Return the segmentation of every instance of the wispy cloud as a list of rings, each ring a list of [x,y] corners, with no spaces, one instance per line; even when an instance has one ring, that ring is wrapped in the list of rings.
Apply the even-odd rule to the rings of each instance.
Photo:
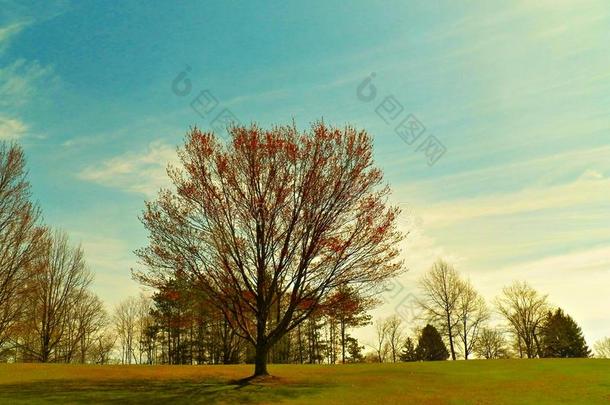
[[[58,84],[59,80],[52,67],[48,66],[43,66],[37,61],[29,62],[23,59],[19,59],[0,69],[0,140],[18,140],[27,134],[29,126],[21,117],[22,111],[28,105],[42,98]]]
[[[516,192],[475,198],[462,199],[434,205],[428,207],[424,216],[427,224],[431,226],[445,226],[460,222],[466,222],[475,218],[521,214],[537,211],[569,207],[582,207],[588,204],[601,203],[607,201],[610,188],[610,179],[604,179],[599,172],[586,171],[579,179],[570,183],[542,188],[528,188]],[[592,177],[591,173],[596,173],[597,177]]]
[[[0,27],[0,55],[7,49],[10,44],[12,39],[22,31],[30,22],[28,21],[18,21]]]
[[[11,141],[20,139],[27,131],[28,129],[27,125],[18,119],[12,118],[7,117],[0,115],[0,140],[6,140]]]
[[[286,96],[289,92],[285,89],[278,90],[274,90],[263,92],[256,94],[249,94],[237,96],[230,99],[222,103],[226,106],[231,107],[243,104],[249,102],[256,102],[280,99]]]
[[[177,160],[176,148],[158,140],[150,143],[145,151],[138,153],[130,152],[117,156],[95,165],[87,167],[79,174],[79,178],[109,187],[116,188],[124,191],[143,194],[149,197],[155,195],[160,188],[168,184],[168,178],[166,172],[166,168],[169,163]]]
[[[52,65],[42,65],[38,60],[27,60],[23,58],[11,59],[7,53],[23,31],[34,24],[51,19],[63,13],[67,8],[67,3],[63,1],[51,1],[34,8],[28,9],[26,5],[7,0],[2,3],[3,14],[0,20],[0,112],[0,139],[9,140],[19,139],[25,135],[30,125],[24,122],[21,116],[25,107],[29,104],[44,97],[56,89],[59,82],[59,78]],[[45,137],[43,133],[38,137]]]
[[[72,236],[77,240],[82,240],[82,246],[86,254],[87,263],[95,272],[94,284],[96,293],[111,298],[104,303],[109,307],[125,297],[132,295],[136,295],[141,288],[135,283],[131,282],[131,278],[129,269],[136,267],[137,262],[132,252],[132,247],[119,237],[101,235],[96,231],[94,232],[81,232],[75,231],[71,232]]]
[[[0,69],[0,107],[14,109],[16,109],[35,99],[43,90],[47,91],[57,85],[59,80],[52,66],[43,66],[37,61],[33,61],[29,62],[24,59],[19,59],[5,67]]]
[[[40,98],[42,94],[54,89],[60,81],[52,66],[43,66],[37,61],[30,61],[20,58],[0,68],[0,140],[18,140],[27,134],[29,126],[20,116],[24,107]],[[24,20],[0,27],[0,58],[9,45],[18,34],[32,22]]]
[[[449,172],[445,175],[417,181],[411,181],[395,187],[395,191],[400,201],[408,201],[416,203],[413,199],[418,197],[422,200],[440,202],[459,199],[465,196],[471,196],[485,194],[489,195],[491,190],[497,194],[501,191],[513,193],[517,193],[527,186],[541,188],[573,181],[591,171],[595,171],[603,176],[610,174],[610,145],[590,148],[574,149],[552,154],[545,154],[526,159],[516,156],[514,161],[504,163],[490,162],[487,166],[474,168],[470,170],[463,169],[454,173]],[[482,188],[493,182],[493,187],[489,190]],[[466,155],[464,159],[471,158],[471,155]]]

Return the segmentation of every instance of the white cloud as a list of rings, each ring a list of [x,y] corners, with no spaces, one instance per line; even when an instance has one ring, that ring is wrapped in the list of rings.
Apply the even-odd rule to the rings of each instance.
[[[0,140],[6,140],[11,141],[20,139],[27,131],[28,128],[27,125],[18,119],[11,118],[0,115]]]
[[[581,179],[586,180],[596,180],[603,179],[604,175],[598,171],[596,170],[588,169],[582,174]]]
[[[25,21],[21,21],[19,22],[14,22],[10,24],[4,26],[0,26],[0,54],[7,49],[12,39],[22,31],[29,23]]]
[[[138,284],[131,279],[130,269],[136,267],[137,262],[132,250],[124,240],[115,237],[107,236],[100,236],[98,232],[92,233],[86,231],[80,232],[76,231],[71,233],[73,237],[83,240],[82,245],[88,266],[95,273],[94,286],[94,291],[102,297],[109,308],[118,301],[130,295],[137,295],[141,288]]]
[[[43,91],[47,91],[54,88],[57,84],[59,80],[52,66],[43,66],[37,61],[28,62],[24,59],[19,59],[5,67],[0,69],[0,107],[15,109],[24,105],[34,100]]]
[[[400,201],[412,201],[417,197],[422,205],[429,200],[436,201],[447,200],[456,195],[468,195],[479,194],[482,185],[494,184],[493,189],[510,189],[516,192],[521,185],[527,184],[542,187],[562,182],[567,178],[575,179],[585,173],[597,172],[601,174],[605,172],[610,172],[610,145],[591,148],[579,149],[573,149],[549,155],[542,155],[527,159],[517,159],[506,163],[498,162],[493,162],[486,167],[469,170],[463,170],[437,177],[405,183],[393,188]],[[473,155],[469,154],[459,156],[460,160],[466,160],[471,159]],[[395,163],[398,167],[406,165],[405,160],[400,160]]]
[[[154,196],[159,189],[168,184],[166,168],[169,163],[177,160],[176,148],[158,140],[150,143],[145,151],[141,153],[127,153],[114,157],[99,164],[85,168],[78,176],[82,179],[106,186],[120,189],[125,191],[143,194],[147,196]]]
[[[37,61],[28,61],[21,58],[0,68],[0,108],[5,114],[0,116],[0,140],[18,140],[26,134],[29,126],[19,118],[21,111],[29,104],[43,98],[47,92],[54,89],[60,81],[52,66],[43,66]],[[13,37],[19,33],[28,23],[21,22],[12,24],[4,27],[0,27],[0,55]],[[38,137],[44,137],[44,134],[39,134]]]
[[[477,218],[521,214],[544,210],[580,206],[607,201],[610,188],[610,180],[602,177],[591,177],[591,173],[596,172],[589,172],[588,177],[582,177],[573,182],[554,186],[529,188],[510,193],[491,195],[478,198],[466,198],[429,206],[423,216],[428,225],[436,227],[448,226],[458,222],[464,222]]]
[[[425,232],[440,247],[460,257],[469,269],[479,272],[486,272],[489,268],[571,249],[594,246],[607,241],[610,236],[610,229],[606,225],[610,211],[609,201],[610,191],[610,179],[603,174],[608,170],[605,166],[596,164],[589,159],[587,163],[596,168],[577,171],[573,166],[568,171],[569,175],[559,172],[544,180],[522,182],[520,172],[529,173],[531,178],[538,172],[548,176],[550,169],[541,169],[538,162],[529,167],[500,167],[497,171],[519,179],[509,186],[494,192],[481,192],[502,182],[495,169],[473,172],[466,176],[452,176],[418,184],[420,193],[410,187],[411,195],[418,196],[418,213],[422,217]],[[597,154],[576,153],[575,156],[592,156]],[[425,205],[424,201],[439,201],[434,204]],[[565,166],[570,166],[571,159],[565,159]],[[454,188],[463,192],[451,195]],[[426,189],[435,189],[439,192],[431,192]]]

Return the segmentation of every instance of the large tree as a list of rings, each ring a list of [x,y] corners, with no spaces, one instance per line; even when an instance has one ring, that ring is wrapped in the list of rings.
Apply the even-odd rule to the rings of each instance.
[[[374,350],[377,357],[377,361],[381,363],[385,362],[387,354],[390,349],[390,346],[388,342],[388,332],[389,324],[383,319],[378,319],[375,323],[375,340],[374,345],[371,345]]]
[[[420,280],[420,287],[422,291],[422,296],[418,302],[424,313],[426,320],[438,326],[448,342],[452,360],[456,360],[456,340],[459,334],[459,328],[461,319],[458,315],[458,311],[460,304],[460,299],[464,291],[464,283],[461,279],[457,271],[450,265],[442,260],[438,260],[431,268]]]
[[[396,315],[388,317],[385,322],[387,326],[387,335],[390,352],[392,358],[392,362],[396,363],[399,358],[400,354],[401,344],[404,338],[404,327],[402,323],[402,319]]]
[[[437,329],[433,326],[428,324],[423,329],[419,338],[418,345],[416,351],[418,360],[426,361],[436,361],[445,360],[449,357],[449,353]]]
[[[489,318],[489,313],[485,301],[481,295],[477,292],[469,281],[464,281],[462,287],[458,301],[456,314],[458,321],[457,327],[459,339],[462,347],[462,352],[465,360],[469,359],[469,355],[473,352],[481,331],[482,326]]]
[[[549,308],[546,295],[541,295],[525,282],[516,282],[511,285],[504,288],[501,296],[497,299],[496,304],[501,315],[506,319],[515,338],[520,357],[526,356],[532,358],[541,356],[541,346],[540,341],[541,329],[546,318]]]
[[[591,353],[586,343],[581,329],[571,317],[558,307],[553,313],[549,313],[545,322],[542,328],[542,337],[541,341],[542,349],[542,357],[576,358],[579,357],[590,357]]]
[[[401,361],[408,362],[414,362],[418,360],[418,357],[416,348],[411,338],[407,337],[404,343],[402,353],[401,351],[400,357],[399,355]]]
[[[28,279],[28,272],[37,256],[41,254],[44,231],[39,224],[40,210],[30,202],[30,186],[26,178],[25,158],[22,149],[15,145],[8,145],[2,141],[0,145],[0,349],[9,337],[9,333],[22,314],[25,302],[24,294]]]
[[[478,338],[474,346],[474,351],[479,358],[492,359],[507,358],[509,354],[507,347],[506,340],[502,332],[498,329],[484,327],[481,330]]]
[[[108,323],[108,317],[101,300],[94,294],[90,292],[86,292],[78,301],[73,302],[69,313],[67,319],[64,336],[60,344],[62,352],[61,356],[65,362],[74,362],[85,363],[89,354],[94,346],[99,335]]]
[[[121,362],[124,364],[138,363],[138,357],[136,353],[138,330],[139,305],[137,297],[129,297],[117,305],[114,310],[113,319],[117,336],[121,347]]]
[[[389,188],[382,183],[382,173],[373,164],[371,137],[365,132],[349,127],[337,129],[318,122],[307,132],[299,132],[293,126],[277,127],[267,130],[255,126],[230,128],[231,140],[224,145],[213,134],[194,129],[187,135],[185,145],[179,151],[181,166],[167,170],[175,188],[161,191],[157,200],[147,203],[142,220],[150,235],[148,247],[137,251],[146,269],[135,273],[138,279],[149,285],[161,285],[178,272],[200,286],[210,303],[218,307],[235,330],[255,347],[255,376],[267,375],[267,354],[272,346],[301,323],[341,286],[348,285],[362,294],[401,271],[397,245],[402,236],[396,227],[398,209],[387,205]]]
[[[29,273],[27,290],[25,298],[25,313],[21,329],[23,333],[20,345],[27,357],[43,362],[66,360],[66,353],[59,350],[70,332],[71,323],[77,315],[78,306],[91,297],[88,290],[93,278],[85,264],[83,251],[80,246],[74,247],[70,245],[66,234],[60,231],[56,231],[52,234],[47,235],[44,252],[36,259],[36,263]],[[98,306],[96,302],[92,305]]]
[[[606,359],[610,358],[610,337],[606,337],[604,338],[599,340],[595,343],[594,347],[595,353],[595,357],[600,358],[606,358]]]

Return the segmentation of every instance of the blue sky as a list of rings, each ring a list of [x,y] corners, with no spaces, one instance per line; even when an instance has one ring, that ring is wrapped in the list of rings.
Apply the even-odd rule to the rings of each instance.
[[[216,113],[227,107],[242,123],[287,123],[293,119],[301,129],[318,119],[337,125],[351,124],[368,130],[375,138],[376,158],[394,191],[393,200],[404,208],[403,226],[412,230],[403,250],[410,270],[399,280],[405,290],[376,312],[388,316],[415,287],[414,282],[439,255],[452,261],[490,301],[512,280],[526,280],[579,320],[590,343],[610,333],[610,146],[610,8],[605,1],[473,2],[459,6],[454,2],[350,2],[349,8],[339,2],[183,2],[179,3],[125,1],[112,7],[100,1],[30,3],[0,0],[0,139],[19,141],[26,149],[35,197],[43,208],[47,223],[66,229],[86,250],[89,264],[96,273],[95,290],[110,306],[140,289],[128,273],[136,263],[133,250],[144,245],[146,235],[137,218],[144,204],[165,181],[164,169],[191,124],[210,129]],[[427,129],[415,143],[408,145],[393,131],[399,121],[411,114]],[[202,118],[189,105],[205,89],[220,103],[214,112]],[[418,146],[433,134],[446,151],[432,167]],[[182,97],[172,92],[172,82],[187,67],[192,92]],[[367,103],[356,95],[359,85],[372,74],[376,97]],[[378,110],[401,112],[387,124]]]

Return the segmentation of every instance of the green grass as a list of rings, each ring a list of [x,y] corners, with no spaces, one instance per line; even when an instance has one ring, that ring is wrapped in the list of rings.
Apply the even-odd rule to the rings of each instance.
[[[277,381],[240,386],[236,380],[249,375],[253,367],[248,365],[226,366],[90,366],[74,365],[6,364],[0,365],[0,403],[119,403],[265,403],[387,404],[407,403],[488,404],[507,404],[610,403],[610,360],[578,359],[547,359],[541,360],[512,360],[422,363],[339,365],[333,366],[309,365],[270,365],[270,372],[278,377]]]

